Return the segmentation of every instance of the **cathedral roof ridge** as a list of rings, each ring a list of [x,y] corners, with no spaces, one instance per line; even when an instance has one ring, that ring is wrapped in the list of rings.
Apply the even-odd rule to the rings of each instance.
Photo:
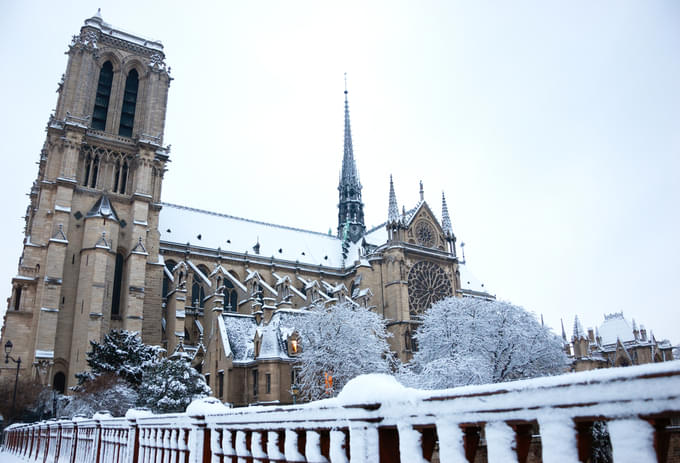
[[[364,236],[379,230],[387,225],[387,221],[386,221],[372,227],[365,232]],[[417,205],[417,206],[407,211],[407,215],[414,213],[417,208],[420,204]]]
[[[161,206],[166,206],[210,215],[238,220],[251,223],[300,232],[313,234],[330,238],[334,240],[341,241],[338,237],[321,232],[283,225],[235,216],[228,214],[222,213],[186,206],[165,202],[161,202]]]

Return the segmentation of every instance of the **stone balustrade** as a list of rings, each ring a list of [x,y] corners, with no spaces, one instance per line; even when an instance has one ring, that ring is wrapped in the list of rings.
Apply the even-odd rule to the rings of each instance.
[[[520,462],[588,462],[591,455],[593,422],[606,422],[615,462],[680,462],[680,429],[673,425],[680,417],[680,360],[664,363],[577,373],[498,384],[466,387],[435,391],[422,391],[403,388],[379,376],[368,376],[348,385],[337,398],[300,405],[282,406],[259,406],[229,409],[218,403],[196,402],[183,414],[154,415],[132,411],[124,419],[101,416],[91,419],[58,420],[29,424],[16,424],[4,429],[5,449],[31,462],[106,463],[168,462],[177,463],[275,462],[351,463],[368,462]]]

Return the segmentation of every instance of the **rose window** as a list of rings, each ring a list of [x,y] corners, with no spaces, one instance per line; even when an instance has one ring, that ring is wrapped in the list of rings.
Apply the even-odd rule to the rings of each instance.
[[[408,276],[409,308],[411,314],[419,314],[426,310],[434,303],[446,297],[452,296],[452,286],[449,278],[442,267],[432,262],[418,262],[410,270]]]

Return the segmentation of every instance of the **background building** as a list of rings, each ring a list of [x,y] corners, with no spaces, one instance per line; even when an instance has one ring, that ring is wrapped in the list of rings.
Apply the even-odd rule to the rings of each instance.
[[[570,344],[562,327],[562,335],[566,351],[572,360],[572,371],[578,371],[614,367],[635,365],[673,360],[673,347],[668,340],[657,341],[653,333],[647,331],[643,324],[638,326],[634,319],[630,325],[621,312],[604,315],[604,322],[598,327],[584,330],[577,316],[575,317],[573,333]]]

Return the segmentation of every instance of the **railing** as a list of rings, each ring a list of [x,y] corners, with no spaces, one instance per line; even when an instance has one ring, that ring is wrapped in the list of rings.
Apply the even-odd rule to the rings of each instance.
[[[64,420],[9,426],[4,433],[5,448],[28,461],[82,463],[164,462],[181,463],[274,462],[354,463],[359,462],[471,462],[485,459],[490,462],[589,462],[592,442],[591,426],[594,421],[606,421],[615,462],[672,462],[680,458],[680,435],[669,423],[680,417],[680,361],[595,371],[500,384],[468,387],[437,391],[419,391],[400,388],[381,377],[364,377],[351,384],[335,399],[294,406],[269,406],[226,409],[220,404],[192,404],[187,414],[141,416],[129,413],[127,418],[107,418]],[[384,397],[376,402],[370,397]]]

